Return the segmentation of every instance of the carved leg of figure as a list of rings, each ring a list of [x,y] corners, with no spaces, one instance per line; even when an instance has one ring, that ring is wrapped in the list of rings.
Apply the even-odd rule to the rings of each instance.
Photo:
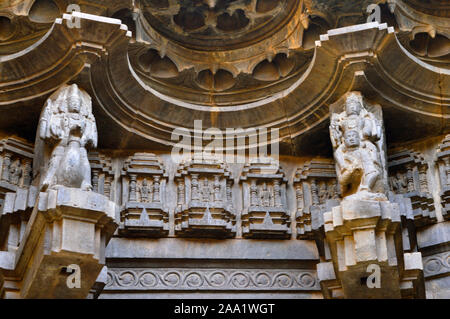
[[[83,190],[90,191],[93,189],[91,182],[91,170],[90,165],[88,159],[87,152],[85,148],[80,148],[81,158],[81,163],[83,171],[83,180],[81,185],[81,189]]]
[[[52,152],[51,156],[46,172],[43,177],[41,185],[41,191],[45,191],[51,186],[54,184],[54,179],[55,175],[63,156],[64,152],[64,148],[60,146],[57,146]]]
[[[360,190],[371,191],[373,188],[379,176],[379,172],[375,171],[371,171],[364,176],[363,181],[361,184],[360,189]]]

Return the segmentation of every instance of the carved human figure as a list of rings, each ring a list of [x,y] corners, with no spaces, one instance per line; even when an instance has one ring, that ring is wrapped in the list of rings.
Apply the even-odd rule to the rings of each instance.
[[[142,182],[142,186],[140,187],[141,201],[142,202],[148,202],[149,200],[149,189],[148,185],[147,180],[145,177]]]
[[[258,190],[256,183],[257,182],[253,179],[251,180],[250,191],[250,205],[253,206],[258,206],[258,198],[257,194]]]
[[[87,155],[87,148],[95,148],[97,144],[97,130],[95,120],[93,115],[90,97],[86,93],[81,91],[76,84],[64,86],[48,99],[41,115],[35,146],[35,155],[34,176],[40,175],[40,184],[42,192],[57,185],[69,187],[80,188],[84,190],[92,190],[90,166]]]
[[[321,181],[319,184],[318,191],[318,195],[320,204],[322,204],[326,202],[328,194],[327,186],[325,181]]]
[[[211,191],[209,187],[209,183],[208,178],[205,177],[204,182],[203,180],[202,193],[202,198],[203,202],[209,202],[210,200]]]
[[[178,180],[177,189],[177,205],[180,206],[184,205],[185,201],[185,195],[184,197],[185,191],[185,186],[183,178]]]
[[[11,165],[10,168],[10,180],[11,184],[18,185],[19,185],[20,179],[22,176],[22,169],[19,158],[18,160],[17,158]]]
[[[363,141],[362,143],[360,140],[359,132],[355,130],[349,130],[344,132],[344,144],[341,144],[335,152],[335,156],[337,169],[338,178],[340,183],[342,194],[345,196],[364,191],[365,192],[371,192],[375,184],[380,177],[381,171],[381,165],[377,151],[374,145],[369,142]]]
[[[153,189],[153,202],[159,203],[160,201],[160,176],[154,176]]]
[[[364,108],[358,95],[354,93],[347,95],[345,106],[345,110],[339,114],[332,114],[330,129],[331,140],[334,148],[336,148],[343,143],[343,134],[347,131],[353,130],[358,132],[360,135],[360,139],[364,141],[368,140],[373,143],[377,141],[381,138],[382,128],[373,114],[369,112]]]
[[[133,202],[137,201],[136,191],[137,187],[137,185],[136,181],[137,175],[135,174],[131,174],[130,177],[129,194],[129,201]]]
[[[199,200],[199,189],[198,174],[192,174],[191,189],[192,194],[191,197],[193,201],[198,200]]]
[[[219,202],[221,201],[220,190],[221,192],[220,181],[220,177],[219,175],[215,175],[214,178],[214,200],[215,202]]]
[[[266,182],[264,182],[262,186],[261,195],[261,200],[262,206],[266,207],[270,206],[271,198],[271,193],[267,186]]]
[[[11,154],[9,153],[5,153],[3,160],[2,169],[2,180],[8,181],[9,183],[10,177],[10,172],[11,158]]]
[[[397,193],[404,193],[407,189],[407,182],[405,176],[399,171],[397,171],[395,175],[390,177],[390,180],[393,191],[394,191]]]
[[[382,128],[380,120],[375,117],[375,115],[366,110],[362,102],[361,96],[354,92],[350,92],[345,99],[345,110],[340,113],[333,113],[331,117],[330,131],[330,135],[334,151],[334,155],[336,163],[336,170],[342,196],[345,197],[355,194],[360,199],[371,199],[386,200],[385,191],[382,181],[385,170],[381,156],[381,148],[379,142],[382,136]]]

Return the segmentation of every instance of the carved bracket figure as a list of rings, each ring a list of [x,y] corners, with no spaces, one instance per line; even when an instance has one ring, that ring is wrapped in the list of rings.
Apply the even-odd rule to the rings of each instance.
[[[87,148],[95,148],[97,144],[97,132],[96,123],[92,111],[92,103],[88,94],[78,88],[76,84],[62,86],[47,101],[41,114],[35,144],[34,175],[35,179],[39,177],[39,185],[42,192],[58,185],[92,191],[90,166],[87,155]]]

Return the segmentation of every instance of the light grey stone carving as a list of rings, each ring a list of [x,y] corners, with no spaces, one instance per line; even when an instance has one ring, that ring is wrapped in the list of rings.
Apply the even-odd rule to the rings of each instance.
[[[90,166],[87,155],[87,148],[95,148],[97,144],[97,132],[96,123],[92,111],[92,102],[88,94],[78,88],[76,84],[64,85],[53,94],[47,101],[41,114],[35,143],[34,176],[39,175],[39,184],[42,191],[58,185],[86,190],[92,190]]]
[[[427,174],[428,170],[428,165],[421,154],[415,151],[408,149],[401,148],[391,150],[388,157],[389,179],[392,191],[396,194],[401,194],[404,198],[409,198],[412,206],[414,223],[418,227],[430,224],[436,222],[436,216],[433,197],[429,190]]]
[[[175,175],[175,182],[177,185],[177,206],[175,210],[175,232],[178,236],[187,237],[212,237],[225,238],[234,237],[236,230],[236,225],[234,209],[232,199],[232,192],[231,188],[233,183],[229,169],[224,163],[215,158],[201,160],[195,159],[191,161],[180,164]]]
[[[296,216],[297,238],[324,238],[323,229],[324,222],[323,219],[323,214],[328,211],[333,207],[339,204],[340,201],[336,175],[335,164],[332,159],[322,158],[315,158],[298,168],[295,174],[293,182],[296,193],[296,201],[297,205]]]
[[[125,235],[132,236],[163,237],[167,235],[169,231],[168,216],[168,211],[164,196],[167,182],[168,175],[163,164],[155,154],[149,153],[136,153],[125,161],[122,173],[122,202],[121,223],[119,227],[119,232]]]
[[[439,171],[441,191],[440,193],[442,208],[443,206],[442,212],[444,219],[449,220],[450,218],[450,133],[444,139],[440,145],[437,154],[437,166]]]
[[[384,142],[384,137],[382,124],[381,107],[372,106],[372,112],[367,109],[360,92],[350,92],[341,99],[341,105],[343,101],[343,110],[338,112],[339,102],[332,111],[330,129],[330,135],[334,151],[334,156],[336,163],[336,170],[342,196],[344,197],[351,196],[356,199],[379,200],[386,200],[386,192],[385,177],[387,172],[385,163]]]
[[[240,179],[242,186],[243,197],[242,226],[243,237],[250,238],[276,238],[285,239],[289,238],[291,233],[290,222],[290,217],[287,210],[286,197],[286,188],[287,180],[284,172],[278,163],[266,161],[256,157],[244,166]]]
[[[108,268],[108,277],[105,290],[231,290],[235,291],[246,290],[314,290],[320,290],[320,288],[315,271],[292,269],[243,269],[189,268],[135,268],[131,269],[115,268]]]

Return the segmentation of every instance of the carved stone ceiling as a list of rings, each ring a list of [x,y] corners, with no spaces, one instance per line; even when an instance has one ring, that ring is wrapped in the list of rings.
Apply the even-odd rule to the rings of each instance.
[[[416,0],[392,0],[380,1],[382,24],[359,25],[367,20],[366,6],[374,1],[278,0],[132,0],[114,1],[87,0],[81,1],[51,0],[19,1],[0,1],[0,107],[2,114],[0,128],[5,131],[14,132],[32,140],[44,99],[62,83],[76,82],[91,94],[99,130],[100,148],[166,148],[172,144],[171,135],[174,128],[183,127],[192,130],[195,120],[203,120],[203,127],[234,128],[259,127],[280,128],[281,152],[298,155],[331,152],[328,137],[329,106],[348,90],[360,90],[372,102],[382,104],[388,142],[405,141],[448,132],[450,125],[450,87],[449,47],[450,26],[447,1],[431,0],[427,6]],[[91,15],[79,16],[80,28],[69,28],[70,15],[62,16],[69,4],[79,4],[83,13],[115,18],[107,20]]]

